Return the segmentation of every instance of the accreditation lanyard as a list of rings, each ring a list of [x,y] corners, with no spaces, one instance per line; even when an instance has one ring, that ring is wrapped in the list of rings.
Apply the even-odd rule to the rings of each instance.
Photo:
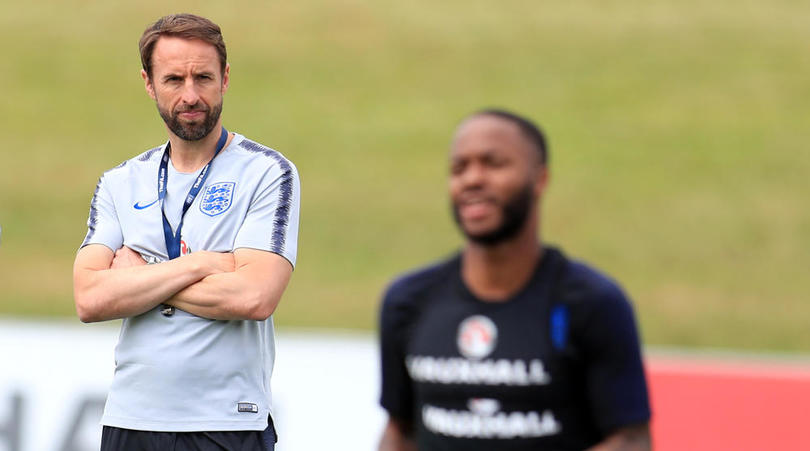
[[[216,149],[212,158],[202,169],[191,188],[185,200],[182,211],[179,224],[174,234],[163,210],[163,202],[165,198],[167,190],[168,172],[168,166],[170,147],[170,143],[167,144],[159,167],[158,178],[158,198],[161,209],[165,241],[169,259],[179,258],[181,250],[181,234],[184,216],[187,211],[194,201],[207,177],[210,166],[213,160],[222,149],[227,141],[228,133],[226,129],[222,127],[221,135],[217,143]]]

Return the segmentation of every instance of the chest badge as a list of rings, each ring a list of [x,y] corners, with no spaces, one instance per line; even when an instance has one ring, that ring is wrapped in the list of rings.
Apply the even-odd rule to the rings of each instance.
[[[200,204],[200,210],[205,214],[213,217],[225,212],[231,205],[235,188],[235,182],[221,182],[207,186],[204,191]]]
[[[493,321],[486,317],[481,315],[475,315],[467,318],[459,324],[457,336],[457,343],[460,353],[467,358],[476,360],[481,359],[487,356],[493,351],[497,344],[497,337],[498,333],[497,328]]]

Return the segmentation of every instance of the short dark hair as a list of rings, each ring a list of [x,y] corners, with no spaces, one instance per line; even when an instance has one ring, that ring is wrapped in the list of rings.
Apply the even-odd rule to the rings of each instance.
[[[492,116],[506,120],[515,124],[535,148],[539,155],[540,163],[545,166],[549,160],[549,155],[547,143],[545,136],[540,127],[527,118],[507,110],[498,108],[485,108],[474,113],[469,117],[484,116]]]
[[[222,73],[224,73],[227,59],[227,53],[220,27],[208,19],[191,14],[175,14],[162,17],[144,31],[139,42],[139,50],[143,69],[151,79],[152,73],[152,56],[155,45],[160,37],[167,36],[188,39],[198,39],[215,47],[218,54]]]

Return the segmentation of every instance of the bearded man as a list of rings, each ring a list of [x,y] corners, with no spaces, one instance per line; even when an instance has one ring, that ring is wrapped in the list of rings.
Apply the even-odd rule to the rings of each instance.
[[[123,319],[115,357],[115,372],[103,415],[102,450],[273,450],[276,438],[271,409],[270,384],[275,352],[272,316],[290,279],[296,259],[300,190],[297,168],[280,153],[223,128],[220,115],[231,72],[220,28],[208,19],[188,14],[165,16],[147,28],[140,39],[141,77],[167,127],[168,141],[106,172],[100,179],[91,202],[87,233],[74,262],[74,296],[78,317],[84,322]]]
[[[558,249],[541,242],[539,229],[540,205],[548,183],[548,152],[544,135],[530,120],[504,110],[486,110],[471,115],[459,125],[451,146],[449,186],[453,215],[466,239],[463,249],[453,257],[398,278],[385,292],[380,318],[382,377],[381,404],[390,416],[378,448],[385,451],[418,450],[648,450],[650,411],[636,325],[631,305],[615,282],[583,263],[568,258]]]

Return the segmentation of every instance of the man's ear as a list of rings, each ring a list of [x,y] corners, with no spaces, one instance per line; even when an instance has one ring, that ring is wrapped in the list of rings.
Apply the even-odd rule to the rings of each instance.
[[[230,64],[226,62],[225,69],[223,74],[222,87],[222,92],[224,95],[227,91],[229,86],[230,76]]]
[[[156,100],[155,92],[154,90],[154,86],[151,79],[145,70],[141,69],[141,76],[144,81],[145,85],[145,89],[149,96],[154,100]]]
[[[534,192],[537,197],[541,197],[545,191],[548,185],[550,176],[548,169],[548,166],[544,164],[537,171],[535,176],[534,187]]]

